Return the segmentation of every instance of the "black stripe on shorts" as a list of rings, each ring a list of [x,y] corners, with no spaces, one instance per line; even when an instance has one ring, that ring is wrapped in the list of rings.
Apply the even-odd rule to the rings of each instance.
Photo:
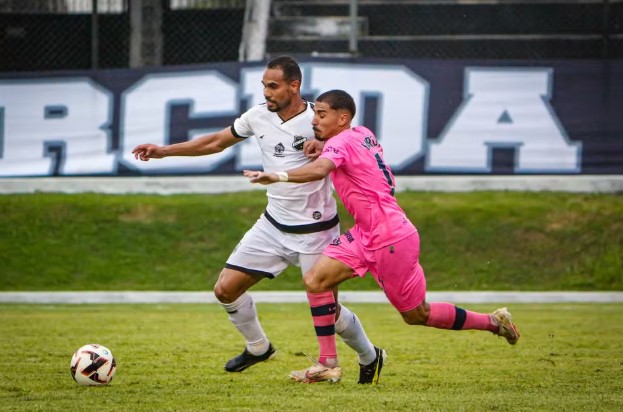
[[[225,266],[226,268],[242,272],[248,274],[252,275],[256,275],[266,277],[272,279],[275,277],[272,273],[267,272],[248,268],[230,264],[226,262]]]

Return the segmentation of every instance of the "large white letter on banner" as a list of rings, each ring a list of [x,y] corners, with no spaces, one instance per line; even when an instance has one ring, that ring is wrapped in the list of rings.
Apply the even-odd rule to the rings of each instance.
[[[551,96],[552,74],[551,69],[503,69],[467,68],[466,73],[466,84],[463,103],[438,140],[430,143],[426,171],[459,171],[490,172],[492,168],[491,148],[516,148],[515,171],[527,173],[552,172],[580,172],[580,144],[569,141],[549,102]]]
[[[366,95],[378,98],[379,103],[375,134],[383,146],[385,159],[391,167],[398,167],[423,154],[426,130],[426,117],[428,101],[428,83],[421,78],[402,66],[360,66],[333,64],[315,64],[311,69],[311,85],[315,96],[332,89],[341,89],[349,93],[355,101],[357,108],[356,116],[352,123],[354,125],[362,124],[363,104]]]
[[[261,83],[265,66],[241,69],[241,97],[245,98],[247,103],[247,109],[254,106],[265,102],[262,85]],[[262,153],[256,138],[249,138],[238,144],[238,154],[236,164],[236,170],[263,168]]]
[[[0,176],[65,175],[113,173],[115,169],[115,155],[111,153],[110,134],[109,126],[112,112],[112,97],[107,91],[93,83],[88,79],[53,79],[37,81],[0,81]]]
[[[131,152],[135,146],[145,143],[164,145],[169,144],[171,136],[168,135],[170,119],[170,108],[172,104],[189,104],[191,117],[217,117],[236,114],[238,109],[237,84],[215,71],[192,72],[160,74],[149,75],[123,94],[121,104],[122,116],[120,137],[121,141],[122,159],[128,167],[147,172],[164,172],[181,169],[191,172],[209,171],[234,155],[234,148],[229,148],[220,153],[208,156],[192,157],[172,157],[144,162],[135,159]],[[187,138],[191,139],[200,135],[213,132],[228,125],[214,129],[191,130]]]

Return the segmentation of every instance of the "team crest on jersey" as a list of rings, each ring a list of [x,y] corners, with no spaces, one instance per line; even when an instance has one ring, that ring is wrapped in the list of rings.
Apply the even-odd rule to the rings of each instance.
[[[322,216],[321,212],[317,211],[314,211],[312,216],[314,220],[319,220]]]
[[[307,139],[306,137],[298,135],[296,135],[295,134],[294,139],[292,146],[295,150],[299,151],[303,150],[304,144],[304,143]]]
[[[284,152],[285,148],[283,144],[282,143],[278,143],[280,144],[275,145],[274,150],[274,157],[284,157]]]

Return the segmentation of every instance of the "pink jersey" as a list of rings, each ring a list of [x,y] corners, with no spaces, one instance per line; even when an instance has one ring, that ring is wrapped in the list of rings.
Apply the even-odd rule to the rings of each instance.
[[[359,230],[363,247],[372,250],[382,248],[400,240],[416,232],[414,225],[410,222],[405,213],[399,206],[394,196],[395,182],[393,174],[384,161],[382,148],[371,131],[365,127],[360,126],[344,131],[328,140],[320,157],[331,160],[337,168],[330,174],[335,188],[346,209],[352,215]]]

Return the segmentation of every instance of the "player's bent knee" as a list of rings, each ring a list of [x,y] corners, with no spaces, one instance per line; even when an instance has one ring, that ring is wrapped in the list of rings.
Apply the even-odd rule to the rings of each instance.
[[[424,325],[427,323],[426,322],[419,318],[409,317],[407,317],[403,315],[403,319],[406,324],[411,325]]]
[[[318,292],[318,285],[312,274],[309,272],[304,275],[303,279],[303,283],[305,288],[307,292],[311,292],[314,293]]]
[[[304,274],[303,281],[304,285],[307,292],[315,293],[319,293],[324,292],[328,290],[333,290],[327,287],[327,282],[323,282],[321,278],[314,273],[316,272],[311,271]]]
[[[224,303],[230,303],[232,302],[227,302],[227,293],[219,282],[217,282],[213,290],[215,296],[219,302]]]
[[[422,303],[415,308],[406,312],[401,312],[402,317],[405,323],[412,325],[426,325],[428,318],[429,314],[426,303]]]
[[[232,303],[235,301],[251,287],[263,279],[262,277],[254,276],[238,271],[228,269],[224,269],[221,273],[214,287],[214,296],[222,303]]]
[[[235,301],[242,293],[236,290],[232,290],[228,288],[221,282],[218,280],[214,288],[214,294],[218,301],[222,303],[231,303]]]

